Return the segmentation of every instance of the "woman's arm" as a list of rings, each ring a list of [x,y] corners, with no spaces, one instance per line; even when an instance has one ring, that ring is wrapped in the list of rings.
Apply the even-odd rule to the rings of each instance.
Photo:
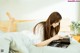
[[[55,36],[51,38],[44,41],[37,44],[34,44],[39,47],[40,47],[48,45],[48,44],[54,40],[63,39],[63,38],[58,35],[55,35]]]
[[[35,40],[37,43],[38,44],[34,44],[39,47],[48,45],[48,44],[54,40],[62,39],[63,38],[58,35],[56,35],[53,37],[44,41],[41,41],[45,39],[43,38],[44,36],[43,29],[44,31],[43,26],[42,24],[38,24],[35,29],[35,35],[39,37],[37,40],[37,41]],[[38,40],[39,40],[40,41],[38,41]]]

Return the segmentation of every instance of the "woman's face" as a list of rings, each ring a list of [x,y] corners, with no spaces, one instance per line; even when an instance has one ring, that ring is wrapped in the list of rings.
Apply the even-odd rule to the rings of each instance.
[[[59,24],[59,22],[55,23],[52,24],[52,25],[54,28],[58,26]]]

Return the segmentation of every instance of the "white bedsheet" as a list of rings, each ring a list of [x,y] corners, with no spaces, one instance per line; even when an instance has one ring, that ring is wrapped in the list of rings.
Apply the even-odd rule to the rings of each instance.
[[[80,43],[77,42],[73,39],[72,38],[71,43],[68,48],[64,48],[52,47],[48,46],[42,47],[38,47],[32,46],[31,49],[31,53],[80,53]]]
[[[80,44],[73,39],[72,37],[71,42],[71,43],[69,47],[65,49],[66,48],[60,48],[47,46],[43,47],[37,47],[33,45],[32,45],[31,41],[20,33],[7,33],[3,35],[0,35],[0,49],[3,49],[5,51],[2,53],[9,53],[9,51],[13,52],[14,53],[80,53]],[[28,35],[28,34],[27,33],[27,35]],[[11,50],[10,51],[10,49],[11,49]],[[1,53],[1,52],[0,51],[0,53]]]

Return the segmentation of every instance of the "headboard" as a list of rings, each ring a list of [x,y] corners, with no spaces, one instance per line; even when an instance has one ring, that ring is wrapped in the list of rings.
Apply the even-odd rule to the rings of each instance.
[[[9,27],[9,21],[0,21],[0,30],[4,32],[7,32]],[[23,22],[29,22],[34,20],[15,20],[15,21],[12,26],[11,32],[16,32],[17,30],[17,24]]]
[[[36,24],[42,20],[15,20],[14,24],[13,24],[11,32],[13,32],[25,30],[32,30],[35,25]],[[70,31],[70,27],[69,26],[71,22],[72,21],[66,20],[61,20],[61,26],[60,31]],[[6,32],[8,31],[9,23],[9,21],[5,21],[5,22],[0,21],[0,30]]]

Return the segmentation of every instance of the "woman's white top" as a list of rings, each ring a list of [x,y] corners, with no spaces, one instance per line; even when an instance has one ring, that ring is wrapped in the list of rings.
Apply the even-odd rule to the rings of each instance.
[[[43,33],[44,29],[42,24],[38,24],[35,29],[35,34],[33,34],[33,32],[26,31],[28,30],[21,32],[25,35],[29,37],[28,38],[34,43],[32,44],[37,44],[43,41],[44,39],[44,31]],[[55,35],[54,31],[53,34],[54,35]]]
[[[33,44],[37,44],[41,42],[42,42],[43,38],[43,25],[42,24],[38,24],[35,30],[35,34],[33,34],[33,32],[25,30],[26,31],[22,31],[22,34],[26,36],[31,40]]]

